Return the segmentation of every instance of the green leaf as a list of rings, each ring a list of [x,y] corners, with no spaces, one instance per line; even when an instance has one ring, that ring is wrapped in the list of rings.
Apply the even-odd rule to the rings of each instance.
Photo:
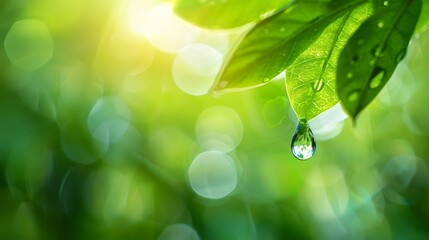
[[[372,4],[368,2],[359,7],[349,11],[326,28],[317,40],[308,47],[292,64],[286,71],[286,82],[287,92],[292,106],[299,119],[311,119],[322,112],[327,110],[336,104],[339,100],[336,93],[336,80],[337,64],[340,53],[349,38],[358,28],[371,14],[373,9]]]
[[[417,33],[423,32],[429,29],[429,0],[423,0],[423,5],[420,17],[417,23],[416,30]]]
[[[292,1],[290,0],[177,0],[174,7],[176,14],[198,26],[215,29],[234,28],[258,20],[266,14],[281,8]]]
[[[327,26],[340,17],[351,10],[367,1],[365,0],[326,0],[322,1],[306,0],[298,0],[284,11],[270,17],[259,23],[245,35],[241,41],[227,58],[222,68],[212,89],[215,92],[234,91],[259,86],[269,81],[280,73],[293,63],[295,59],[313,43],[317,40]]]
[[[420,14],[422,6],[422,0],[389,0],[387,1],[376,1],[377,4],[374,15],[364,22],[351,38],[340,55],[337,74],[337,89],[338,95],[346,111],[354,120],[359,113],[372,101],[392,75],[398,63],[402,60],[405,55],[408,44],[413,32]]]

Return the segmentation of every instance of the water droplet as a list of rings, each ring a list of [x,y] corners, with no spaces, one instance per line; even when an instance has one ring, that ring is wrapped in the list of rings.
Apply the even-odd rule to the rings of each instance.
[[[387,7],[389,4],[389,0],[388,2],[387,0],[383,2],[383,5]]]
[[[263,83],[264,83],[268,82],[272,79],[267,77],[263,79]]]
[[[280,32],[284,32],[286,29],[283,27],[281,27],[280,30]]]
[[[372,59],[369,63],[371,66],[375,65],[376,59]]]
[[[354,65],[358,62],[359,58],[359,57],[360,56],[357,55],[353,56],[353,57],[350,61],[350,65]]]
[[[353,77],[353,73],[352,72],[348,72],[346,75],[347,78],[350,79]]]
[[[373,72],[372,77],[370,84],[370,88],[374,89],[375,88],[379,87],[382,82],[383,78],[385,74],[385,72],[384,70],[380,68],[376,68]]]
[[[403,50],[401,51],[397,54],[397,55],[395,59],[396,63],[398,63],[405,57],[406,51],[407,50]]]
[[[373,48],[373,51],[372,51],[374,55],[374,56],[378,57],[382,57],[383,55],[382,50],[381,48],[377,46],[378,47]]]
[[[348,98],[347,98],[349,102],[354,102],[358,99],[360,92],[359,90],[354,90],[356,91],[352,91],[349,95]]]
[[[297,159],[302,160],[307,160],[312,157],[315,153],[316,149],[316,144],[313,133],[312,132],[309,126],[307,121],[305,119],[301,119],[292,138],[291,143],[291,149],[293,154]]]
[[[384,27],[384,23],[385,22],[382,21],[378,22],[377,26],[380,28],[383,28]]]
[[[322,90],[324,86],[324,83],[322,79],[321,79],[317,81],[315,81],[313,82],[312,87],[313,91],[314,91],[318,92]]]

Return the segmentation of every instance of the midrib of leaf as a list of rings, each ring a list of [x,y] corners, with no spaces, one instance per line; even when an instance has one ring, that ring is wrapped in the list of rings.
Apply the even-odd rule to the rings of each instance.
[[[402,5],[402,7],[398,13],[395,17],[393,22],[390,25],[387,31],[387,33],[383,38],[380,45],[381,52],[384,52],[388,40],[402,17],[411,4],[413,0],[406,0],[406,4]],[[366,79],[363,90],[362,91],[363,93],[368,91],[369,85],[369,84],[372,79],[370,78],[371,72],[368,72],[368,76]],[[361,106],[365,103],[364,102],[362,97],[359,102],[357,108],[361,109],[365,106]],[[376,57],[377,63],[381,57],[380,56],[376,56]]]
[[[336,32],[335,37],[332,41],[331,45],[329,49],[328,54],[326,57],[322,67],[321,72],[317,81],[317,86],[323,81],[322,77],[325,73],[326,68],[329,62],[332,55],[334,49],[336,45],[335,45],[338,41],[342,31],[346,24],[353,10],[349,10],[349,11],[344,17],[341,23]],[[317,91],[313,91],[310,101],[311,104],[318,93]],[[309,111],[306,111],[305,118],[306,119],[307,119]],[[328,83],[323,83],[326,84]],[[337,102],[339,101],[338,99]]]

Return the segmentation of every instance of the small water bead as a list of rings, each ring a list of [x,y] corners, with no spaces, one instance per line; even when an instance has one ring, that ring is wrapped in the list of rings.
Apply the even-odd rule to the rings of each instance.
[[[389,0],[388,2],[387,0],[383,2],[383,5],[387,7],[389,4]]]
[[[353,78],[353,73],[352,72],[348,72],[346,76],[349,80],[350,79]]]
[[[291,150],[293,154],[297,159],[302,160],[307,160],[312,157],[315,153],[316,149],[316,144],[314,136],[308,124],[307,120],[303,119],[301,119],[292,138],[291,143]]]
[[[321,79],[317,81],[315,81],[313,82],[312,87],[313,91],[318,92],[322,90],[324,86],[324,83],[322,79]]]
[[[384,27],[384,23],[385,22],[382,21],[378,22],[377,26],[380,28],[383,28]]]
[[[375,69],[372,75],[373,76],[370,83],[370,88],[374,89],[375,88],[379,87],[382,82],[383,78],[385,74],[385,71],[383,69],[379,68],[378,68],[376,69]]]
[[[286,29],[283,27],[281,27],[280,30],[280,32],[284,32]]]
[[[266,83],[270,81],[272,79],[267,77],[263,79],[263,83]]]
[[[406,51],[407,50],[403,50],[401,51],[397,54],[397,55],[395,59],[396,63],[398,63],[405,57]]]
[[[349,100],[347,101],[354,102],[358,99],[359,95],[360,92],[357,90],[353,91],[352,91],[349,95],[347,99]]]
[[[378,57],[382,57],[383,55],[382,50],[381,48],[377,46],[377,47],[374,48],[372,52],[374,56]]]

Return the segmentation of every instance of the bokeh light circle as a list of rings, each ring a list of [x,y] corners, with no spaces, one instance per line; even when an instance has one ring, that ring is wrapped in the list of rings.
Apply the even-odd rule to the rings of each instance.
[[[381,173],[381,179],[383,187],[383,195],[392,202],[402,205],[410,205],[418,202],[428,188],[429,184],[429,171],[424,161],[413,155],[403,155],[394,157],[387,162]]]
[[[92,136],[97,140],[104,143],[108,146],[112,142],[119,140],[125,133],[128,129],[131,123],[131,119],[132,117],[131,112],[128,106],[121,98],[114,96],[108,96],[99,99],[93,107],[89,114],[87,122],[88,128]]]
[[[219,199],[227,196],[236,188],[237,182],[237,174],[235,165],[233,159],[224,153],[216,151],[210,151],[201,153],[194,159],[189,168],[188,173],[189,182],[193,190],[199,195],[205,198],[212,199]]]
[[[221,66],[223,57],[221,53],[215,49],[205,44],[193,44],[185,47],[179,52],[174,61],[172,70],[173,72],[173,77],[176,84],[181,90],[191,95],[202,95],[207,93],[213,84],[216,76],[218,73]]]
[[[141,13],[135,12],[130,17],[130,24],[133,31],[140,34],[145,34],[151,43],[158,49],[167,53],[175,54],[184,46],[194,41],[198,34],[199,29],[186,22],[174,14],[171,3],[161,3],[149,9],[144,9]]]
[[[195,129],[197,140],[201,146],[208,150],[215,150],[225,152],[231,151],[239,145],[243,136],[243,125],[240,117],[235,110],[228,107],[218,106],[204,110],[200,115],[197,121]]]
[[[175,225],[170,225],[165,228],[161,233],[158,238],[158,240],[198,240],[200,239],[197,232],[190,226],[185,224],[173,224]]]
[[[33,71],[38,69],[47,63],[52,58],[54,49],[54,43],[49,30],[43,21],[32,19],[23,19],[25,20],[20,20],[14,23],[7,34],[4,40],[4,48],[9,59],[15,66],[28,71]]]

